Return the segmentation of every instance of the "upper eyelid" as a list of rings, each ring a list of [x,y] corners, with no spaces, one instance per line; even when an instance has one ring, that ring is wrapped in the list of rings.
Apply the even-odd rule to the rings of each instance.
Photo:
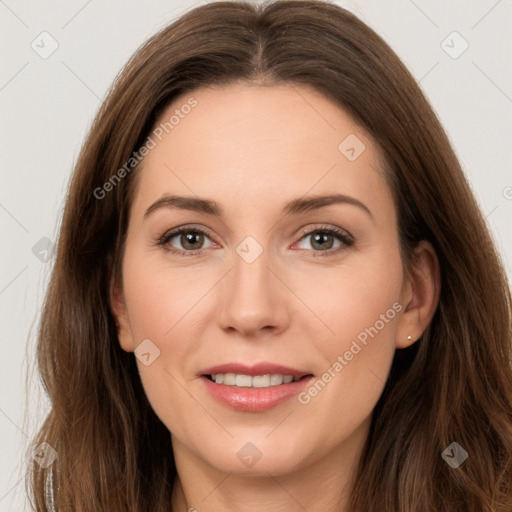
[[[312,227],[314,228],[309,227],[301,228],[297,234],[302,237],[310,234],[317,231],[334,231],[330,234],[336,234],[340,235],[340,233],[336,233],[337,231],[341,231],[346,234],[348,238],[353,239],[353,235],[345,229],[338,226],[331,226],[323,224],[320,224],[319,227]]]
[[[179,226],[175,228],[165,231],[159,239],[172,238],[184,232],[189,231],[196,231],[206,235],[212,238],[211,231],[204,227],[198,227],[195,225],[185,225],[183,226]]]

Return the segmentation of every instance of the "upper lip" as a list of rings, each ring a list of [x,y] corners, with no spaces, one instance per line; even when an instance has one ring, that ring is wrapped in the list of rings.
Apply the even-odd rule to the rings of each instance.
[[[266,362],[256,363],[258,364],[249,365],[238,363],[227,363],[214,366],[205,369],[200,372],[201,375],[210,375],[232,373],[252,376],[272,374],[290,375],[294,377],[301,377],[306,375],[310,375],[310,372],[285,366]]]

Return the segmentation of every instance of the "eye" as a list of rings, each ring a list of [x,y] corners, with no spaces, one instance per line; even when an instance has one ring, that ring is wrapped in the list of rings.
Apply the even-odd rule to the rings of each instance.
[[[298,249],[312,251],[312,256],[328,256],[343,250],[353,245],[354,241],[353,237],[346,231],[336,227],[323,227],[303,232],[298,244]],[[167,232],[158,240],[157,244],[164,247],[168,251],[183,255],[191,256],[199,254],[202,250],[216,245],[211,239],[206,231],[197,227],[185,226]]]
[[[198,228],[184,227],[170,231],[164,234],[159,241],[157,245],[165,246],[168,250],[180,253],[182,254],[193,255],[198,253],[205,248],[210,247],[215,244],[210,239],[206,232]],[[209,241],[209,245],[203,245]]]
[[[324,227],[312,230],[311,230],[303,234],[299,243],[299,249],[313,250],[315,253],[324,252],[330,254],[337,252],[353,245],[354,241],[352,237],[345,231],[339,228],[329,227]],[[312,255],[316,256],[319,254],[314,254]]]

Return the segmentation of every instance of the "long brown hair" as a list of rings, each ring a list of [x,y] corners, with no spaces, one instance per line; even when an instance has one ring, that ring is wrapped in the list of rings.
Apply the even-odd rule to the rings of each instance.
[[[509,512],[512,508],[512,352],[511,299],[507,279],[487,227],[443,129],[413,77],[382,38],[344,8],[322,1],[289,0],[257,5],[246,2],[216,2],[193,9],[155,35],[139,49],[120,73],[97,115],[76,163],[62,220],[55,259],[38,334],[37,356],[39,372],[52,406],[33,444],[48,443],[59,455],[47,469],[34,461],[26,483],[36,511],[62,511],[157,512],[169,510],[175,470],[169,432],[154,413],[142,388],[134,357],[120,348],[115,321],[109,306],[110,285],[118,278],[137,167],[127,170],[111,187],[103,187],[143,144],[163,109],[178,96],[189,97],[196,88],[240,82],[273,84],[284,83],[312,86],[346,110],[373,136],[385,155],[387,177],[395,198],[402,253],[406,262],[420,239],[432,242],[440,262],[442,285],[439,305],[430,326],[411,348],[397,350],[386,386],[373,414],[371,428],[354,481],[349,511],[380,512],[482,511]],[[455,441],[469,454],[457,469],[448,465],[440,454]]]

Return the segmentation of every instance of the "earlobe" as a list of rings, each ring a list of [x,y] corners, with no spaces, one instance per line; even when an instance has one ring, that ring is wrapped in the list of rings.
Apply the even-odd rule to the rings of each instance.
[[[397,326],[396,348],[406,348],[419,339],[432,320],[438,305],[440,293],[440,274],[439,263],[434,249],[430,243],[423,240],[416,247],[406,276],[401,299],[404,309]]]
[[[134,348],[133,338],[131,333],[131,329],[127,311],[125,299],[120,285],[113,280],[110,289],[110,308],[116,323],[117,329],[118,339],[122,349],[128,352],[133,352]]]

